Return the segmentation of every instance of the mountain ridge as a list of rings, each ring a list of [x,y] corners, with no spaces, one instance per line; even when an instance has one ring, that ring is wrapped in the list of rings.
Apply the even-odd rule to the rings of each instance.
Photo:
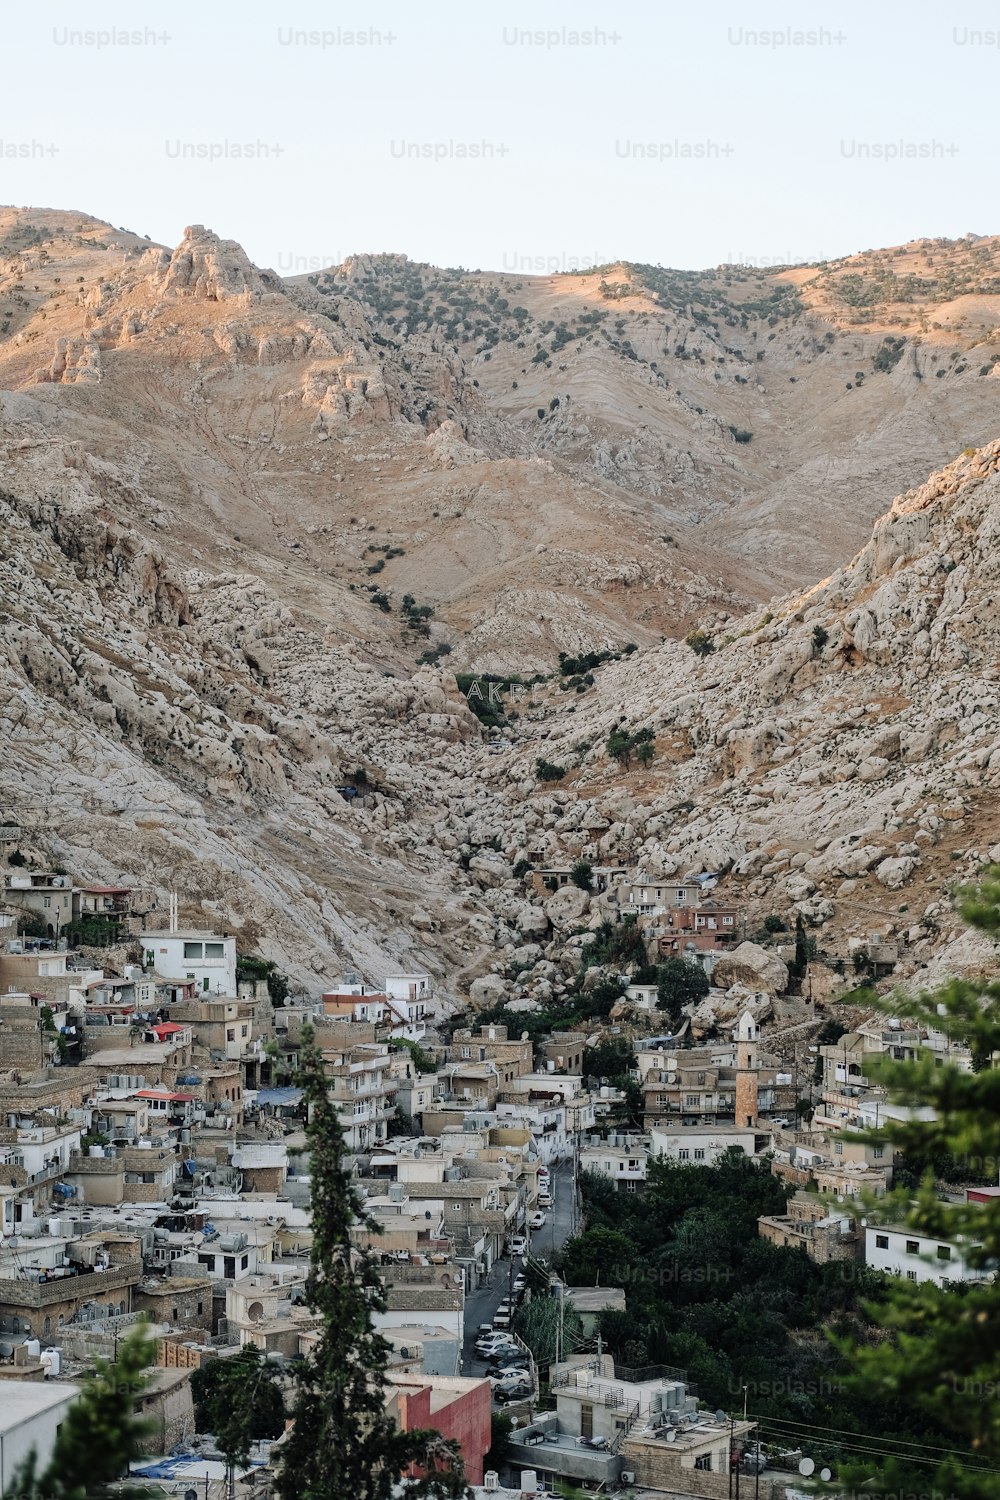
[[[967,622],[994,641],[989,544],[996,522],[996,445],[966,442],[970,425],[996,426],[992,355],[974,367],[967,344],[990,334],[943,328],[903,345],[872,320],[846,334],[770,310],[731,335],[696,322],[700,304],[655,311],[646,289],[611,341],[596,334],[632,294],[595,301],[592,286],[559,282],[563,302],[603,313],[556,351],[550,277],[524,284],[523,350],[500,309],[490,347],[471,351],[436,324],[399,333],[378,298],[284,282],[199,225],[172,252],[83,217],[0,212],[0,438],[4,646],[0,724],[10,751],[0,794],[29,854],[180,893],[187,920],[225,920],[315,992],[329,976],[331,954],[375,977],[410,962],[430,969],[452,1001],[488,971],[526,1002],[559,987],[564,942],[512,869],[531,847],[558,857],[613,854],[660,869],[719,865],[751,912],[771,898],[801,912],[836,943],[929,883],[935,910],[912,942],[912,964],[931,962],[948,933],[936,892],[1000,840],[986,796],[964,777],[994,785],[994,675]],[[543,678],[497,731],[483,728],[454,673]],[[971,450],[908,494],[864,537],[857,534],[880,486],[918,426],[900,469],[906,477],[929,449]],[[617,722],[654,730],[654,764],[622,773],[603,750]],[[512,977],[511,957],[542,924],[550,953]],[[568,682],[556,653],[618,656]],[[870,368],[841,396],[831,361],[855,365],[859,338]],[[565,782],[547,789],[533,777],[538,757],[566,761]],[[780,386],[812,393],[762,427]],[[852,536],[854,560],[817,577],[817,565]],[[337,791],[346,781],[373,788],[368,807],[349,807]],[[695,625],[717,645],[699,661],[681,639]],[[652,401],[658,425],[638,437],[627,428]],[[668,326],[681,352],[652,367]],[[588,812],[608,823],[600,839],[583,837]],[[793,848],[791,808],[814,849]],[[756,390],[766,365],[796,373]],[[374,268],[360,257],[347,270],[357,286]],[[932,567],[934,527],[949,540]]]

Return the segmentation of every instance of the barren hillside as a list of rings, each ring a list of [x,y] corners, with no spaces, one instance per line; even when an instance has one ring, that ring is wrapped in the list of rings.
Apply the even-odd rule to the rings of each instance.
[[[719,868],[750,909],[797,908],[834,940],[881,920],[911,934],[911,964],[929,963],[946,938],[944,887],[999,841],[990,791],[999,776],[996,443],[996,367],[985,351],[1000,303],[988,280],[961,280],[993,240],[946,248],[950,270],[933,296],[974,298],[981,321],[915,333],[890,303],[866,302],[864,324],[833,303],[844,276],[875,276],[873,267],[695,273],[612,266],[590,277],[507,278],[414,266],[400,257],[365,257],[298,284],[253,267],[239,247],[195,226],[173,252],[79,214],[0,210],[0,817],[20,823],[25,854],[180,893],[188,917],[218,914],[316,990],[336,958],[376,975],[405,961],[426,965],[456,997],[493,965],[518,970],[509,993],[530,996],[553,975],[513,956],[531,932],[546,966],[562,940],[512,867],[526,852],[620,858],[657,870]],[[489,731],[468,708],[455,671],[541,677]],[[603,751],[617,722],[655,733],[653,764],[622,771]],[[533,775],[539,756],[566,766],[564,779],[546,788]],[[700,659],[679,639],[697,624],[716,648]],[[337,787],[367,788],[366,805],[347,805]],[[560,673],[557,653],[599,657]],[[971,449],[925,485],[926,471]]]

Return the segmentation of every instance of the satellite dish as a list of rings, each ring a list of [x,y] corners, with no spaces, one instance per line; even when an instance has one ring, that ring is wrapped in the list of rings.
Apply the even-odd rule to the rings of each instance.
[[[815,1462],[811,1458],[805,1457],[799,1462],[798,1469],[800,1474],[807,1477],[812,1475],[815,1470]]]
[[[728,1419],[727,1414],[720,1409],[715,1412],[715,1420],[721,1423],[725,1423]]]
[[[184,1500],[198,1500],[197,1490],[189,1489],[184,1492]]]
[[[824,1481],[829,1481],[832,1477],[832,1470],[825,1466],[820,1472],[820,1478]]]
[[[665,1438],[667,1442],[676,1442],[676,1429],[671,1428],[666,1431]]]

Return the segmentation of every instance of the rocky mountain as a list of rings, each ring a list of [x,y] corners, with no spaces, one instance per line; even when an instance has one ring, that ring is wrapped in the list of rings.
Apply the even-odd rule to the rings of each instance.
[[[633,860],[655,871],[717,867],[751,910],[799,909],[834,939],[881,922],[909,933],[912,968],[935,959],[949,931],[943,889],[998,841],[989,793],[1000,773],[993,540],[998,491],[995,429],[996,240],[926,243],[823,267],[683,273],[633,266],[545,279],[438,271],[395,257],[361,257],[315,277],[289,281],[253,266],[239,246],[195,225],[173,251],[79,214],[0,209],[0,816],[20,824],[25,855],[180,893],[186,918],[228,921],[314,991],[339,959],[375,975],[408,963],[426,965],[453,997],[496,967],[494,990],[525,998],[559,991],[568,933],[601,913],[546,913],[512,867],[527,851]],[[476,716],[459,672],[542,679]],[[623,771],[603,747],[615,725],[653,732],[654,761]],[[850,565],[818,578],[863,542],[890,494],[965,447],[971,451],[895,503]],[[697,625],[715,649],[699,657],[679,639]],[[539,756],[566,767],[559,782],[535,780]],[[560,673],[557,652],[585,660]]]

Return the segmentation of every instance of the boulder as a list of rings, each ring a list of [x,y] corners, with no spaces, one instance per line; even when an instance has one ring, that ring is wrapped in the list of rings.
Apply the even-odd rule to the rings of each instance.
[[[590,898],[588,893],[574,885],[566,885],[549,895],[543,903],[544,913],[553,927],[558,931],[565,931],[580,924],[589,910]]]
[[[897,890],[907,883],[917,866],[920,862],[918,858],[911,856],[899,856],[885,859],[878,865],[875,871],[876,878],[879,882],[890,890]]]
[[[713,971],[713,982],[721,988],[728,988],[739,983],[754,991],[764,991],[771,995],[782,993],[787,989],[789,978],[788,968],[777,955],[752,942],[743,942],[734,950],[718,960]]]
[[[512,871],[510,866],[498,856],[489,856],[479,855],[471,858],[469,864],[469,872],[480,884],[488,886],[499,886],[512,877]]]
[[[541,907],[526,903],[518,907],[515,918],[515,924],[518,932],[526,939],[531,940],[542,938],[547,934],[549,925],[548,919]]]
[[[509,990],[508,983],[501,976],[494,974],[488,974],[473,981],[469,990],[469,997],[473,1005],[484,1007],[494,1005],[508,997]]]

